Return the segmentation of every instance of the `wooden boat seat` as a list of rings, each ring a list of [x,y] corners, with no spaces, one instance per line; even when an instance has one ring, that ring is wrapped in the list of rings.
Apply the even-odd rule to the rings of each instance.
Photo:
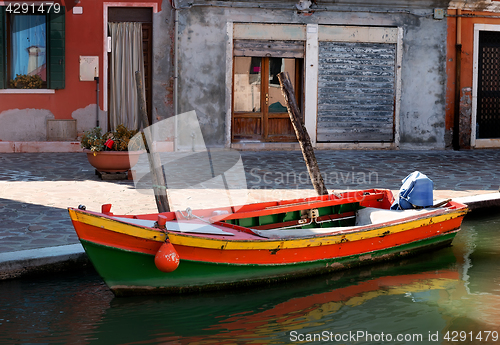
[[[234,236],[234,234],[230,232],[224,231],[219,227],[209,224],[201,222],[197,222],[167,221],[165,225],[168,230],[173,231],[188,233],[192,233],[209,234],[229,236]],[[111,217],[120,221],[140,226],[143,226],[152,228],[156,225],[154,220],[137,219],[121,217]]]
[[[356,226],[362,226],[381,223],[400,219],[411,216],[425,213],[432,211],[429,209],[419,209],[397,210],[386,210],[375,208],[367,207],[357,211],[356,216]]]

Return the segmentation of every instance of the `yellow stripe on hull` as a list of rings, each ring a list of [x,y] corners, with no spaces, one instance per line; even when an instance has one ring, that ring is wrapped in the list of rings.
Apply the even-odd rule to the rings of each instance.
[[[429,225],[448,221],[464,215],[467,211],[466,209],[460,209],[453,212],[405,222],[389,226],[382,226],[377,228],[360,231],[302,239],[291,239],[287,240],[279,239],[269,239],[257,238],[254,240],[233,240],[210,238],[206,238],[193,235],[169,232],[168,236],[171,243],[175,245],[212,249],[235,250],[274,250],[277,246],[281,249],[288,249],[314,247],[339,244],[348,241],[350,242],[373,238],[406,231]],[[163,232],[141,227],[105,217],[92,214],[81,213],[75,210],[69,209],[71,219],[92,226],[127,235],[158,242],[165,241],[166,236]],[[335,231],[335,227],[331,230]]]
[[[86,224],[96,227],[123,234],[159,242],[164,242],[166,238],[166,234],[160,231],[141,227],[129,224],[116,220],[100,216],[78,212],[69,208],[69,212],[71,219]]]

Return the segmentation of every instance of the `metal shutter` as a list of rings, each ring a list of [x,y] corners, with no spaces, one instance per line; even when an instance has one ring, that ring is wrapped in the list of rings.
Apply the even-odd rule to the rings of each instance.
[[[372,43],[319,41],[318,107],[318,117],[317,138],[318,142],[355,142],[384,141],[389,142],[394,140],[394,120],[396,85],[395,71],[396,61],[396,44],[388,43]]]

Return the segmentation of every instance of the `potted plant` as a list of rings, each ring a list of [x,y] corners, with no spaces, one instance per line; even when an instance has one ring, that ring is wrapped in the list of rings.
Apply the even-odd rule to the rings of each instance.
[[[87,154],[88,161],[99,172],[113,173],[118,172],[126,172],[137,163],[141,153],[146,152],[140,148],[143,147],[141,142],[142,136],[133,137],[139,132],[136,130],[129,130],[123,125],[118,125],[115,131],[110,131],[103,134],[101,127],[95,127],[85,132],[81,140],[81,146]]]
[[[16,78],[10,80],[10,85],[12,88],[23,89],[38,89],[42,88],[43,82],[42,78],[38,75],[34,75],[16,74]]]

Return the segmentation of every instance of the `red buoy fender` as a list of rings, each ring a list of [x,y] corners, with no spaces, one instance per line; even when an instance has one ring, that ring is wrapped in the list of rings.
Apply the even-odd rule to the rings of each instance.
[[[158,251],[155,256],[155,264],[158,269],[163,272],[167,273],[172,272],[179,266],[180,258],[178,254],[172,244],[168,240],[163,243]]]

